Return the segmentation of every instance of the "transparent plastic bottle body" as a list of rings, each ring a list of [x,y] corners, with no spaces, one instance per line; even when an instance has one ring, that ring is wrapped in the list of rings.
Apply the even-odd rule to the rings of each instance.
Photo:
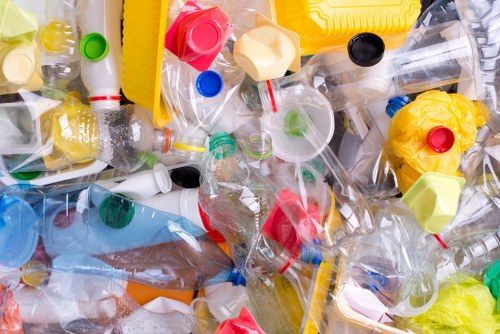
[[[73,80],[77,78],[80,73],[80,57],[78,45],[78,40],[76,28],[76,5],[74,0],[50,0],[46,2],[46,12],[47,20],[44,26],[41,27],[40,37],[41,61],[43,78],[46,86],[58,89],[65,90],[68,84]]]
[[[204,212],[208,215],[212,226],[224,236],[231,249],[231,255],[238,269],[244,272],[245,265],[247,257],[273,204],[272,192],[262,179],[247,165],[234,141],[227,133],[217,133],[211,139],[211,151],[205,163],[203,174],[203,181],[200,187],[199,203]]]
[[[45,271],[101,276],[122,280],[127,280],[165,289],[169,288],[182,290],[199,288],[210,280],[211,284],[230,281],[234,275],[232,262],[216,244],[207,236],[205,231],[184,217],[156,210],[130,201],[95,185],[80,185],[65,187],[39,187],[28,189],[21,186],[10,186],[2,189],[2,201],[12,199],[17,203],[24,203],[24,206],[9,205],[14,212],[4,211],[2,219],[8,223],[0,231],[4,235],[24,235],[26,242],[15,247],[3,244],[9,248],[4,249],[0,262],[5,265],[27,261],[35,253],[32,245],[38,243],[38,232],[33,234],[33,225],[40,225],[34,230],[39,231],[43,244],[44,253],[51,259],[45,263]]]

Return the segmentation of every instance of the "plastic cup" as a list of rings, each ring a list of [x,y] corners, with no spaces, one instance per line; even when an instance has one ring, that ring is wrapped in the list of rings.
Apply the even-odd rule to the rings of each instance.
[[[35,71],[36,61],[34,45],[21,43],[19,44],[11,44],[0,51],[0,79],[14,85],[23,85],[30,81]]]

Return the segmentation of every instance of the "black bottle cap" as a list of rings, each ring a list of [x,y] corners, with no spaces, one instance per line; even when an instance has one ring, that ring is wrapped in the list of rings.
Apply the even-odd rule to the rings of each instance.
[[[385,49],[385,45],[383,40],[378,35],[371,33],[362,33],[357,35],[356,35],[349,41],[348,46],[348,53],[350,58],[352,62],[359,66],[366,67],[373,66],[380,62],[383,57]]]
[[[177,185],[184,188],[196,188],[200,186],[200,174],[199,170],[194,167],[190,166],[185,166],[187,167],[182,167],[173,169],[170,174],[171,180]]]

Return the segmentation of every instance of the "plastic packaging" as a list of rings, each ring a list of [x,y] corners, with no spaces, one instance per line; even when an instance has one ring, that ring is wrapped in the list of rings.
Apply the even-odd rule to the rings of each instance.
[[[483,282],[488,288],[493,297],[497,300],[496,310],[498,311],[500,307],[500,305],[498,302],[499,295],[500,291],[499,278],[499,266],[500,262],[497,260],[488,267],[483,278]]]
[[[389,37],[400,34],[399,40],[404,40],[404,33],[408,31],[414,23],[420,13],[420,1],[411,0],[394,2],[382,0],[378,1],[358,1],[354,4],[348,1],[337,0],[333,1],[316,1],[304,0],[298,1],[292,5],[285,0],[271,0],[272,19],[282,26],[298,33],[301,39],[302,55],[328,52],[336,46],[345,45],[356,34],[367,32],[379,34]]]
[[[50,260],[44,270],[67,273],[94,275],[132,281],[162,288],[187,289],[199,287],[208,279],[213,283],[228,281],[238,276],[232,269],[232,261],[206,235],[204,231],[182,216],[155,210],[130,201],[121,196],[113,194],[95,185],[81,185],[68,187],[23,189],[23,187],[4,187],[2,201],[13,201],[18,205],[5,204],[4,220],[11,218],[3,228],[3,237],[10,237],[14,244],[3,243],[6,247],[2,253],[2,265],[17,267],[28,261],[32,256],[38,240],[38,228],[43,241],[43,250]],[[25,243],[16,243],[12,236],[24,237]]]
[[[121,21],[123,0],[86,0],[77,4],[79,8],[78,25],[82,35],[80,43],[80,51],[82,56],[81,71],[82,79],[89,92],[89,101],[94,110],[112,110],[120,107],[121,69]]]
[[[80,75],[80,58],[76,22],[76,4],[74,1],[52,0],[46,1],[46,14],[47,20],[40,30],[39,39],[41,54],[40,53],[44,84],[49,87],[56,89],[65,90],[70,82],[75,79]]]
[[[217,329],[216,328],[215,334],[234,334],[251,332],[257,334],[263,334],[265,333],[255,322],[251,315],[245,307],[243,307],[238,318],[236,319],[231,319],[223,321]]]
[[[440,291],[434,305],[426,312],[410,320],[423,330],[424,333],[433,333],[443,331],[459,331],[465,333],[496,333],[500,327],[500,320],[495,313],[495,301],[485,286],[473,278],[470,278],[463,283],[446,288]]]

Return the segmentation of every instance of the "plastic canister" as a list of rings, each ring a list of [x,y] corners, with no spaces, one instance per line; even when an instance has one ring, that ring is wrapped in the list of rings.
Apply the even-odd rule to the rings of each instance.
[[[365,32],[373,33],[383,37],[387,45],[389,38],[401,33],[402,37],[397,40],[402,43],[406,38],[404,34],[412,27],[420,13],[421,4],[419,0],[359,0],[355,1],[345,0],[298,0],[292,2],[288,0],[271,0],[272,19],[285,28],[296,32],[300,36],[302,55],[313,54],[327,52],[335,46],[346,45],[353,36]],[[399,46],[388,44],[389,49]]]
[[[28,83],[34,74],[36,67],[35,47],[31,44],[23,43],[17,44],[4,44],[3,48],[0,52],[0,62],[1,66],[0,71],[0,79],[13,85],[22,85]]]

